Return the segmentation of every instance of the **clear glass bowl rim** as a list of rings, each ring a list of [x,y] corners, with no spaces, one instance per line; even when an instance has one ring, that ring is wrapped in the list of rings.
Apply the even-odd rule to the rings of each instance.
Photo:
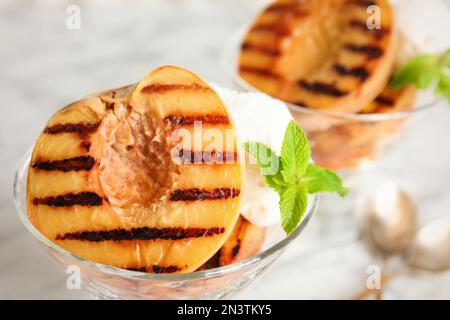
[[[437,97],[433,97],[433,98],[421,105],[416,106],[410,110],[390,113],[366,113],[368,114],[356,113],[340,112],[308,108],[277,99],[278,100],[286,104],[291,111],[316,116],[341,119],[342,120],[364,122],[372,122],[389,120],[405,118],[426,110],[434,106],[443,101],[443,98]],[[227,43],[222,55],[222,65],[226,72],[234,83],[238,85],[242,89],[247,91],[263,93],[263,92],[254,87],[240,76],[238,71],[237,60],[240,44],[245,33],[249,26],[245,25],[239,28],[232,34]]]
[[[14,179],[14,203],[20,219],[28,231],[40,242],[54,250],[59,254],[67,258],[76,260],[79,263],[91,268],[113,275],[136,280],[146,280],[174,282],[175,281],[188,281],[213,278],[230,274],[245,267],[253,265],[262,260],[283,249],[293,241],[303,230],[311,219],[318,206],[319,196],[315,195],[309,198],[311,202],[307,211],[299,224],[293,232],[280,241],[256,255],[239,262],[231,264],[226,266],[189,273],[171,274],[160,274],[132,271],[90,261],[77,256],[62,248],[47,238],[38,230],[33,225],[28,219],[28,215],[20,200],[20,192],[19,181],[21,174],[25,169],[27,175],[32,149],[29,149],[25,156],[21,160],[18,168],[16,171]]]

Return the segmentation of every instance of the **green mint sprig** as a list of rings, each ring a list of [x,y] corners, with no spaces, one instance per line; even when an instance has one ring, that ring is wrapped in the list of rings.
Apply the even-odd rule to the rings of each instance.
[[[310,162],[311,156],[311,150],[308,139],[300,127],[292,120],[286,129],[280,157],[271,148],[264,144],[257,142],[250,141],[245,143],[245,150],[255,158],[267,185],[278,193],[280,198],[281,224],[286,233],[289,234],[295,229],[301,220],[307,208],[308,194],[312,194],[322,192],[331,192],[344,196],[351,190],[343,186],[342,180],[333,172],[327,169],[322,168]]]
[[[450,48],[441,56],[427,54],[419,55],[412,59],[405,65],[396,72],[391,81],[391,86],[395,89],[401,89],[408,85],[414,85],[419,89],[423,90],[429,88],[432,84],[436,84],[435,90],[435,94],[444,96],[450,105]]]

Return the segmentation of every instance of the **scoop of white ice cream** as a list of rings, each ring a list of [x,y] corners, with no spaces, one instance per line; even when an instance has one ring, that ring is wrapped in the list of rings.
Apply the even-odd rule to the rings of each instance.
[[[286,105],[282,102],[262,93],[252,92],[238,92],[218,86],[214,84],[212,86],[226,104],[236,126],[239,139],[242,143],[248,141],[255,141],[264,143],[277,152],[281,151],[285,130],[288,124],[293,119]]]
[[[242,93],[223,88],[213,84],[212,86],[226,104],[236,126],[238,137],[240,142],[253,141],[261,142],[269,146],[278,153],[280,153],[285,130],[289,122],[293,119],[288,109],[284,103],[261,93]],[[247,164],[246,171],[246,183],[241,214],[248,220],[254,224],[260,226],[267,226],[281,223],[280,222],[279,197],[277,193],[266,185],[257,165],[251,164]]]
[[[279,207],[279,195],[272,189],[267,186],[262,175],[261,175],[259,167],[255,165],[247,165],[246,169],[246,183],[244,193],[243,203],[241,209],[241,215],[254,224],[263,227],[273,225],[280,224],[281,213]]]

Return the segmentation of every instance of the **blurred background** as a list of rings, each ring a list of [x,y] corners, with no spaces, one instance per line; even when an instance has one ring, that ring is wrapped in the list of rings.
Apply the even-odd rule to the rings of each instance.
[[[127,84],[142,78],[148,72],[161,64],[176,64],[192,70],[207,80],[229,87],[234,87],[220,60],[227,42],[236,30],[249,22],[267,2],[255,0],[196,0],[108,1],[104,0],[76,1],[33,1],[1,0],[0,5],[0,83],[1,108],[0,129],[0,299],[71,299],[88,298],[88,294],[78,290],[68,290],[65,285],[66,276],[37,245],[18,219],[12,197],[12,188],[14,173],[20,159],[31,146],[49,117],[59,108],[90,93]],[[322,209],[299,239],[292,245],[270,271],[236,298],[253,299],[352,299],[365,291],[369,266],[379,264],[381,259],[372,253],[360,236],[360,230],[352,214],[342,218]],[[417,206],[420,226],[439,217],[450,216],[450,107],[443,102],[413,118],[401,140],[381,161],[375,171],[364,173],[364,181],[373,185],[387,181],[394,181],[409,193]],[[425,48],[435,51],[450,47],[450,7],[446,1],[434,0],[402,0],[412,4],[403,7],[411,24],[411,33],[421,38]],[[401,273],[386,284],[383,297],[387,299],[450,299],[450,271],[436,272],[408,270]],[[73,11],[66,11],[73,5],[79,6],[81,17],[80,29],[68,27],[68,18]],[[327,198],[327,202],[334,201],[339,199]]]

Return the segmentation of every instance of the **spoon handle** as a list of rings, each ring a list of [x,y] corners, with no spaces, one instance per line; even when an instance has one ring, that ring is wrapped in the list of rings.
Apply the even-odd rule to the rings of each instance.
[[[387,285],[391,281],[396,277],[407,274],[407,273],[411,271],[411,270],[408,266],[404,266],[399,269],[395,272],[388,274],[385,272],[381,271],[380,289],[370,289],[368,288],[356,295],[352,297],[352,300],[367,300],[370,296],[375,294],[375,299],[378,300],[382,300],[383,298],[383,290]],[[383,265],[385,265],[387,261],[383,260]]]
[[[383,293],[382,292],[383,288],[394,278],[383,273],[381,274],[380,289],[371,289],[367,288],[363,291],[356,295],[352,297],[352,300],[367,300],[371,295],[376,294],[375,296],[376,300],[382,300]]]

